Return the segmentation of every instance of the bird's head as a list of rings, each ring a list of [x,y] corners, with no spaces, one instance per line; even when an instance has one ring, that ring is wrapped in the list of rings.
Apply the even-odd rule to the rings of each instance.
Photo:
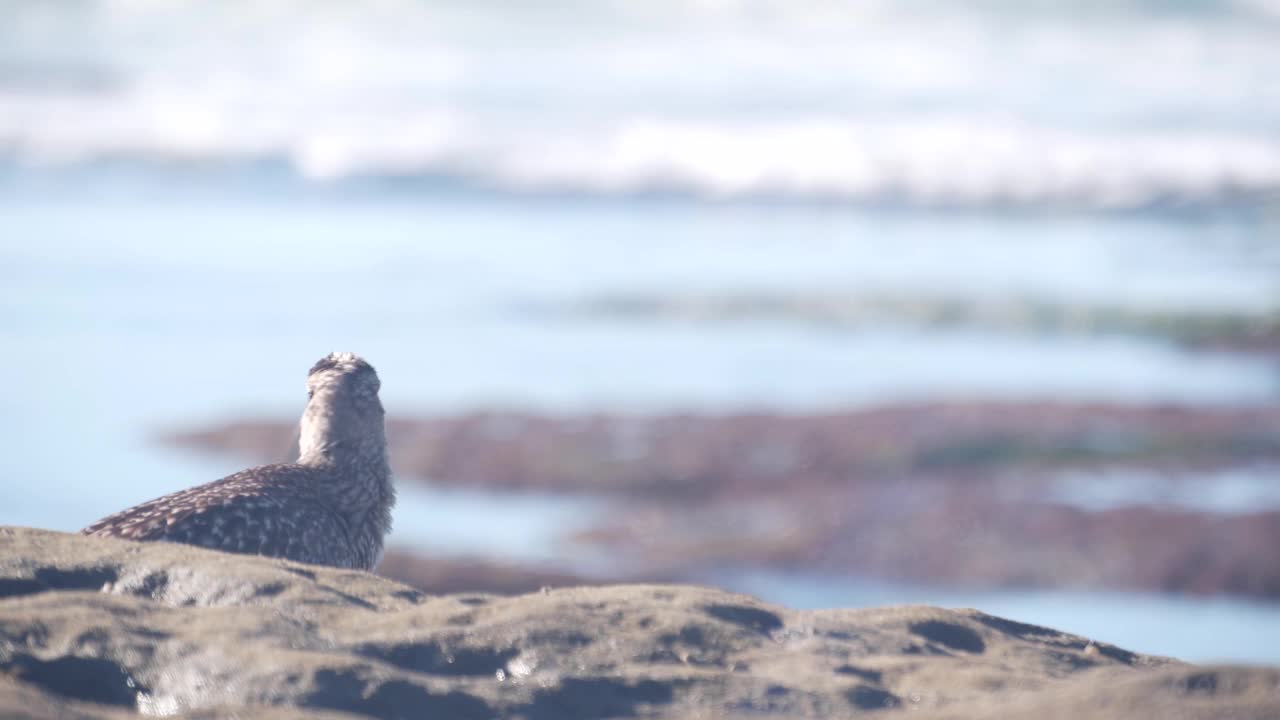
[[[304,462],[309,458],[325,457],[331,460],[346,452],[366,453],[385,445],[384,411],[379,398],[380,381],[373,367],[357,355],[347,352],[334,352],[321,359],[311,368],[307,380],[309,400],[301,422],[299,447],[300,457]]]

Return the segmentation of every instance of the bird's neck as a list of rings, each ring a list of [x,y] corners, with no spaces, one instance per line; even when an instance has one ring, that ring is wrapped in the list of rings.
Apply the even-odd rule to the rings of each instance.
[[[391,472],[385,444],[378,445],[371,443],[356,447],[346,443],[320,445],[302,451],[297,464],[322,470],[334,479],[327,490],[329,494],[339,494],[340,507],[364,507],[384,502],[391,493]]]
[[[382,536],[390,529],[390,512],[395,500],[383,423],[379,421],[363,424],[358,428],[336,423],[328,413],[312,413],[309,408],[300,425],[299,459],[297,464],[323,471],[321,476],[329,479],[320,482],[316,490],[346,517],[351,531],[376,537],[380,546]]]
[[[319,390],[314,394],[303,413],[299,426],[299,464],[343,470],[376,471],[387,467],[386,437],[381,407],[375,403],[371,406],[360,407],[348,400],[344,400],[327,390]]]
[[[304,426],[300,435],[298,464],[335,470],[342,472],[376,473],[389,469],[385,437],[380,427],[357,438],[341,437],[331,433],[310,431]]]

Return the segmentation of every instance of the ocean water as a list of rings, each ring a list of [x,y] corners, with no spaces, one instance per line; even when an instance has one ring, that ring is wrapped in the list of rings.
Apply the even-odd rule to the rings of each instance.
[[[1271,404],[1280,400],[1280,373],[1272,356],[1183,347],[1152,335],[923,328],[902,318],[844,331],[776,320],[712,325],[580,317],[556,311],[608,293],[833,293],[1045,301],[1056,305],[1260,315],[1280,308],[1280,6],[1266,0],[1073,2],[1003,0],[800,3],[759,0],[604,0],[556,3],[185,0],[11,0],[0,24],[0,377],[0,523],[74,530],[113,510],[240,469],[237,459],[194,456],[156,447],[155,433],[241,417],[293,418],[302,407],[304,370],[331,349],[358,350],[380,369],[389,413],[405,416],[498,406],[553,412],[834,408],[934,399],[1054,399],[1206,406]],[[557,542],[593,501],[410,490],[407,483],[393,542],[446,552],[545,562],[569,551]],[[1280,661],[1279,643],[1236,646],[1247,623],[1254,639],[1280,635],[1280,609],[1229,602],[1047,594],[1008,611],[1019,620],[1057,624],[1060,607],[1078,608],[1078,633],[1145,606],[1165,631],[1114,637],[1136,649],[1199,658]],[[1224,480],[1227,498],[1194,496],[1142,478],[1096,478],[1075,504],[1159,502],[1231,512],[1274,501],[1274,472]],[[837,582],[742,584],[778,601],[810,606],[875,601]],[[996,612],[1015,595],[989,594],[973,601]]]
[[[1236,467],[1212,472],[1196,471],[1180,473],[1132,470],[1122,471],[1065,472],[1054,482],[1049,501],[1092,511],[1097,511],[1136,506],[1150,506],[1226,514],[1242,514],[1280,510],[1280,469],[1273,464],[1242,464]]]
[[[340,2],[223,0],[10,0],[0,32],[0,152],[21,166],[72,166],[104,161],[212,165],[272,162],[312,181],[375,177],[528,192],[693,194],[702,197],[873,201],[947,207],[1130,207],[1234,204],[1271,196],[1280,185],[1280,11],[1272,0],[1141,0],[1093,2],[1003,0],[807,3],[772,0],[576,0],[554,3],[382,0],[369,5]]]

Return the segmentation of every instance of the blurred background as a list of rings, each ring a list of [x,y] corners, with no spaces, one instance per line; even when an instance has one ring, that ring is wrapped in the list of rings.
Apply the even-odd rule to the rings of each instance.
[[[1280,5],[1272,0],[811,0],[606,0],[512,3],[483,0],[0,0],[0,523],[73,531],[112,511],[255,464],[287,458],[310,364],[333,349],[359,351],[380,370],[400,495],[384,573],[432,591],[526,591],[546,585],[649,580],[716,584],[800,608],[915,603],[970,607],[1183,659],[1280,663]]]

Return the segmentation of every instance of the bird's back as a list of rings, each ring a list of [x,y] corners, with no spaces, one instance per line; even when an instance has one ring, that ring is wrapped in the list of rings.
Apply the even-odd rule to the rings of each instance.
[[[280,557],[301,562],[347,567],[365,567],[372,564],[352,548],[346,522],[315,489],[329,479],[321,477],[323,470],[296,465],[268,465],[245,470],[214,482],[173,493],[109,516],[80,531],[84,534],[136,540],[177,542],[225,551]]]

